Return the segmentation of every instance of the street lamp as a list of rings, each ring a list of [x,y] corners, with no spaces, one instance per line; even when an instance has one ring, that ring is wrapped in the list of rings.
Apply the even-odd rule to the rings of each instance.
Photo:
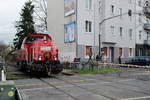
[[[132,10],[130,10],[126,13],[125,13],[114,16],[107,18],[103,19],[99,24],[99,28],[101,28],[102,24],[106,21],[110,19],[111,19],[125,15],[133,16],[132,15]],[[101,56],[101,34],[99,34],[98,38],[99,36],[99,56]],[[134,14],[136,14],[135,12]]]

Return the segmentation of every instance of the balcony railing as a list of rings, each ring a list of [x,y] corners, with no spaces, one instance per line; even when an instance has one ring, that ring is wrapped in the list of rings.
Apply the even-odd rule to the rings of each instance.
[[[150,23],[145,23],[143,27],[145,29],[143,30],[147,30],[150,31]]]
[[[144,14],[148,17],[150,17],[150,6],[147,6],[143,8],[143,10]]]
[[[150,46],[150,40],[144,40],[144,45],[146,45]]]

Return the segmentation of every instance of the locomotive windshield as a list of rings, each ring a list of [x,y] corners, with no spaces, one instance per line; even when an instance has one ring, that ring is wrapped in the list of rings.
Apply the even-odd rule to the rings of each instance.
[[[31,43],[36,40],[36,41],[39,40],[43,40],[45,38],[42,36],[33,36],[35,37],[31,36],[33,37],[28,37],[25,42],[26,43]]]

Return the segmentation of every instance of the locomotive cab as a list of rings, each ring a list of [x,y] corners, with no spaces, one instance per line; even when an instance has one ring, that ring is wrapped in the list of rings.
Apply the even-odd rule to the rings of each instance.
[[[32,34],[28,36],[25,38],[21,47],[21,51],[20,49],[17,54],[19,58],[18,59],[20,63],[21,61],[21,68],[23,68],[27,69],[27,71],[31,72],[36,71],[34,72],[41,71],[46,71],[48,73],[52,74],[52,73],[56,74],[62,71],[62,67],[59,60],[58,59],[58,49],[55,45],[51,38],[48,34],[44,34],[36,33],[37,34]]]

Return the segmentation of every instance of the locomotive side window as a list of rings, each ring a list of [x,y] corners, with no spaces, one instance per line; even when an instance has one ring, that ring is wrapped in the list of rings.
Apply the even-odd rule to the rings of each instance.
[[[32,38],[30,37],[28,37],[25,42],[26,43],[31,43],[32,42]]]
[[[42,36],[37,36],[39,37],[34,37],[34,41],[37,40],[44,40],[44,37]]]
[[[45,39],[44,38],[43,36],[36,36],[34,37],[28,37],[25,42],[26,43],[31,43],[36,40],[36,41],[41,40]]]

